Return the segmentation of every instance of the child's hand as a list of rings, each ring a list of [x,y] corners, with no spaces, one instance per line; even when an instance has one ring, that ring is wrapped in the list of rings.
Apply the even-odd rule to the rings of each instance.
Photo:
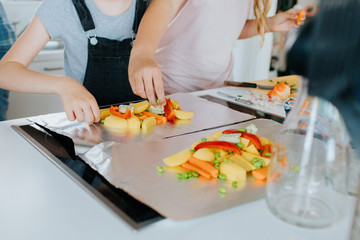
[[[289,31],[291,28],[298,27],[303,24],[306,18],[305,14],[304,13],[299,22],[297,22],[298,15],[300,14],[301,9],[297,9],[293,8],[287,11],[283,12],[281,12],[272,17],[268,18],[268,27],[271,32],[278,32]]]
[[[61,81],[60,86],[58,92],[62,100],[65,111],[69,120],[73,121],[77,119],[80,122],[86,121],[89,124],[100,121],[100,111],[97,103],[95,98],[90,94],[82,84],[75,80],[66,76],[65,78],[59,80]]]
[[[165,97],[163,85],[162,74],[160,69],[155,60],[155,56],[141,56],[131,56],[129,64],[129,79],[131,87],[134,93],[135,94],[145,99],[147,98],[152,105],[157,106],[157,98],[160,104],[165,104]]]

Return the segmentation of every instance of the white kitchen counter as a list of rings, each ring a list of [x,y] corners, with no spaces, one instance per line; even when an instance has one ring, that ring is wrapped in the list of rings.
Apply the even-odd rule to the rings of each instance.
[[[347,197],[344,207],[344,217],[331,227],[320,229],[306,229],[288,224],[273,216],[268,209],[264,200],[260,200],[215,214],[190,221],[175,222],[168,219],[162,220],[139,231],[134,231],[122,220],[104,205],[100,203],[74,182],[65,174],[10,127],[10,125],[28,123],[24,118],[0,123],[0,186],[1,190],[0,201],[0,239],[6,240],[27,239],[148,239],[238,239],[315,240],[323,239],[332,240],[347,239],[352,220],[353,209],[355,201],[354,197]]]

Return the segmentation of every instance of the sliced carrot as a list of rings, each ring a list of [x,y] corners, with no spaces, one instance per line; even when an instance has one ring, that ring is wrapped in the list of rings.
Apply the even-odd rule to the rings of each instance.
[[[142,114],[149,117],[155,117],[157,125],[158,124],[163,124],[167,122],[167,121],[166,117],[161,116],[157,114],[149,112],[143,112]]]
[[[272,151],[272,145],[270,144],[266,144],[264,145],[263,146],[262,156],[264,157],[268,157],[264,155],[266,154],[264,153],[270,153],[271,155]]]
[[[195,171],[202,176],[209,179],[211,178],[210,174],[199,168],[198,167],[186,162],[181,165],[184,168],[189,170],[190,171]]]
[[[189,162],[195,166],[205,171],[211,175],[211,177],[217,178],[218,174],[218,169],[217,169],[207,162],[199,159],[191,155],[189,158]]]
[[[138,120],[143,120],[149,116],[143,115],[139,116],[137,113],[136,116],[140,119]]]
[[[296,20],[296,23],[299,23],[303,17],[306,11],[304,9],[300,11]]]
[[[204,177],[200,175],[198,178],[199,179],[203,181],[211,182],[209,181],[214,182],[215,181],[216,183],[216,179],[215,178],[211,178],[209,179]]]
[[[267,177],[268,169],[267,165],[266,167],[261,167],[263,168],[257,169],[252,171],[252,175],[255,179],[260,180],[265,180]]]

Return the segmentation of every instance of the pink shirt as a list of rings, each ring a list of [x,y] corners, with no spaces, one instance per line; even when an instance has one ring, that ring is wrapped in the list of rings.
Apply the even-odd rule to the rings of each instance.
[[[162,39],[156,52],[157,62],[161,69],[163,74],[164,87],[167,94],[178,92],[189,92],[218,87],[223,85],[223,81],[232,79],[232,70],[233,66],[232,55],[232,49],[245,24],[252,6],[252,0],[188,0],[171,23]]]

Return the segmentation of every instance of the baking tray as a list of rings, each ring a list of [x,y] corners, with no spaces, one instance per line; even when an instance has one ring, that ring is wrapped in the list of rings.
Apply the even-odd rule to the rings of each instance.
[[[218,127],[241,122],[255,118],[254,116],[233,110],[219,104],[211,102],[194,95],[187,93],[177,93],[168,96],[180,102],[180,107],[185,111],[195,112],[193,118],[187,121],[177,121],[174,123],[167,123],[163,125],[157,125],[151,133],[144,134],[140,131],[137,132],[131,131],[120,132],[105,128],[100,124],[95,124],[89,125],[86,123],[72,122],[68,121],[65,113],[50,114],[29,118],[30,121],[35,122],[52,130],[60,134],[70,137],[77,144],[91,146],[108,141],[114,141],[122,143],[130,143],[143,142],[167,138]]]
[[[116,187],[122,189],[138,200],[149,206],[164,216],[176,220],[184,220],[196,218],[217,212],[263,198],[265,194],[265,186],[261,186],[255,185],[249,176],[245,187],[236,189],[232,188],[230,184],[219,181],[205,182],[198,179],[182,180],[177,180],[176,176],[176,172],[166,171],[162,174],[158,174],[155,167],[160,165],[164,166],[162,159],[182,150],[190,147],[192,143],[210,135],[218,131],[233,128],[243,128],[252,123],[256,125],[258,129],[258,135],[274,139],[281,125],[275,121],[263,119],[258,119],[225,127],[221,127],[213,129],[165,139],[146,142],[124,144],[113,142],[104,142],[92,148],[85,154],[81,157],[93,168],[97,171]],[[220,186],[225,186],[229,193],[223,198],[218,192]]]

